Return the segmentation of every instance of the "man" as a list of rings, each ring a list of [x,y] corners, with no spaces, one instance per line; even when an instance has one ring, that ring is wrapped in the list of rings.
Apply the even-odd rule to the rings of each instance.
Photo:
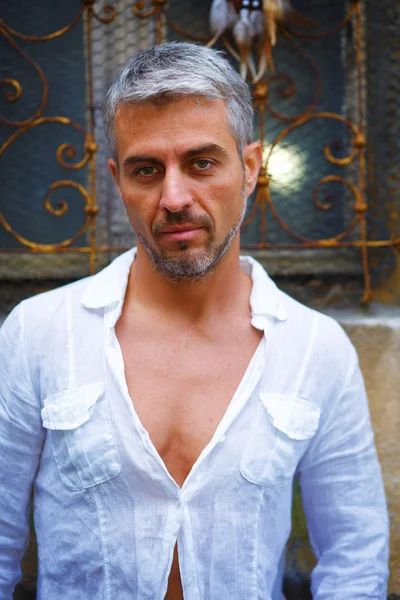
[[[218,52],[182,42],[153,48],[132,59],[108,93],[104,105],[105,126],[111,150],[110,168],[137,236],[137,248],[121,256],[95,276],[25,301],[12,312],[0,333],[0,598],[9,600],[20,575],[19,563],[28,537],[29,502],[32,490],[39,552],[38,600],[182,600],[268,600],[272,595],[280,560],[289,534],[293,476],[298,474],[312,542],[318,562],[311,578],[316,600],[384,599],[386,594],[388,529],[384,491],[371,428],[366,397],[355,351],[336,322],[301,305],[279,291],[256,260],[239,257],[239,231],[249,194],[254,190],[261,161],[260,143],[251,141],[252,111],[249,89]]]

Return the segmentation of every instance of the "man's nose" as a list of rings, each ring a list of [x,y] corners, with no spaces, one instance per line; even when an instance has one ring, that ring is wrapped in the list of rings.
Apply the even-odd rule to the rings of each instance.
[[[179,212],[192,206],[193,202],[192,194],[187,186],[187,182],[184,175],[177,170],[171,170],[165,174],[163,181],[160,203],[159,206],[171,212]]]

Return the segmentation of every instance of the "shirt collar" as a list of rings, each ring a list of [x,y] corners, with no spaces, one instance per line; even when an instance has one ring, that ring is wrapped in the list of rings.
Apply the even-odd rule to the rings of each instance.
[[[250,299],[250,304],[252,317],[261,317],[270,316],[282,322],[288,319],[284,301],[285,295],[278,288],[269,276],[261,264],[250,256],[241,256],[240,259],[241,268],[251,276],[253,284]]]
[[[82,304],[87,308],[95,308],[93,309],[103,308],[112,304],[120,302],[124,300],[130,269],[136,253],[136,247],[120,255],[105,268],[95,275],[91,277],[82,297]]]
[[[103,308],[112,304],[122,302],[125,295],[130,269],[136,254],[136,247],[118,257],[105,268],[90,279],[82,298],[82,303],[85,307],[94,309]],[[270,278],[260,263],[249,256],[240,256],[241,268],[252,277],[253,284],[250,301],[252,317],[258,317],[271,316],[280,321],[286,320],[287,316],[284,304],[284,295]]]

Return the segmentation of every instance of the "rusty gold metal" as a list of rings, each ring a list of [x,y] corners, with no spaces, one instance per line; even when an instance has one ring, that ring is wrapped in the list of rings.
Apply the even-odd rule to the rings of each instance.
[[[366,148],[367,143],[366,139],[362,133],[360,131],[357,136],[353,139],[353,145],[355,148],[360,150]]]
[[[95,19],[99,21],[104,24],[108,24],[112,22],[116,17],[117,13],[115,7],[110,5],[106,5],[101,9],[105,16],[102,16],[98,13],[92,9],[91,13]],[[92,7],[95,2],[91,2],[91,0],[88,0],[88,6]]]
[[[97,228],[96,217],[98,210],[96,203],[96,175],[95,130],[95,114],[93,84],[93,67],[92,44],[92,22],[94,17],[98,19],[98,15],[94,12],[93,5],[87,5],[86,8],[85,18],[87,47],[87,72],[88,90],[89,112],[89,134],[87,142],[91,151],[88,152],[89,158],[90,199],[86,208],[89,207],[93,210],[87,213],[90,223],[89,243],[90,247],[90,272],[94,273],[96,269],[97,242],[96,235]],[[115,16],[114,9],[107,4],[106,11],[114,20]]]
[[[354,206],[361,206],[363,202],[358,189],[354,184],[347,180],[339,176],[330,175],[325,177],[324,177],[318,182],[313,191],[313,196],[315,205],[321,210],[329,210],[332,208],[332,204],[328,202],[321,202],[319,198],[319,194],[320,188],[328,183],[333,182],[339,183],[345,186],[347,186],[354,196],[356,201]]]
[[[327,31],[318,33],[308,32],[301,31],[290,28],[290,32],[297,37],[303,38],[314,39],[322,39],[330,36],[334,34],[339,32],[344,26],[352,20],[355,14],[357,9],[355,5],[360,3],[360,0],[351,0],[351,5],[344,19],[338,24],[334,27]]]
[[[68,208],[68,204],[65,200],[61,200],[57,202],[58,209],[51,204],[51,195],[54,190],[63,187],[68,186],[70,182],[63,181],[59,181],[52,184],[49,189],[45,197],[44,205],[47,211],[54,216],[62,216],[67,212]]]
[[[32,241],[17,233],[0,212],[0,225],[20,243],[25,246],[33,252],[53,253],[70,246],[84,234],[90,225],[91,219],[89,215],[82,226],[72,237],[62,241],[57,244],[43,244]],[[90,206],[90,197],[86,189],[81,185],[74,181],[60,180],[51,185],[46,195],[44,202],[44,206],[49,213],[55,216],[61,216],[67,212],[68,206],[65,201],[59,201],[57,209],[53,207],[50,200],[51,195],[54,190],[63,187],[69,187],[78,190],[85,200],[86,204]]]
[[[43,88],[42,97],[39,109],[27,119],[20,121],[11,121],[0,116],[0,121],[17,128],[0,147],[0,158],[4,153],[17,138],[33,128],[46,124],[53,123],[71,126],[81,131],[84,137],[84,147],[85,155],[83,159],[75,164],[69,163],[64,160],[64,154],[70,159],[74,159],[76,152],[75,147],[70,144],[61,144],[57,150],[56,156],[58,161],[64,168],[77,170],[94,161],[94,155],[97,149],[93,133],[88,135],[81,126],[67,118],[60,116],[43,118],[43,114],[47,103],[48,91],[48,85],[41,67],[22,49],[14,38],[35,42],[47,41],[63,35],[78,23],[83,16],[84,6],[71,24],[57,31],[42,37],[22,34],[10,28],[0,18],[0,33],[18,53],[34,67],[42,83]],[[83,198],[85,205],[86,218],[82,226],[72,237],[55,244],[45,244],[32,241],[18,233],[0,212],[0,225],[30,252],[56,253],[69,247],[86,233],[91,226],[93,230],[94,218],[97,212],[95,200],[82,185],[70,180],[60,180],[51,184],[44,199],[44,207],[52,216],[61,217],[68,211],[68,203],[64,200],[59,200],[54,207],[50,199],[54,191],[61,188],[71,188],[77,190]],[[23,91],[22,87],[17,80],[9,78],[1,81],[0,83],[10,85],[14,88],[13,92],[8,92],[4,95],[9,102],[16,102],[21,98]],[[78,252],[83,249],[73,248]]]
[[[40,117],[44,112],[47,103],[48,95],[48,85],[42,69],[40,67],[26,52],[22,50],[18,44],[13,38],[11,32],[14,31],[9,29],[0,18],[0,33],[19,54],[33,66],[37,73],[42,84],[43,90],[39,108],[37,110],[30,118],[22,121],[12,121],[5,118],[0,115],[0,122],[15,127],[22,127]],[[4,95],[9,102],[16,102],[21,98],[23,91],[22,87],[18,81],[14,79],[7,79],[0,81],[0,84],[8,84],[14,86],[15,93],[9,92]]]
[[[317,183],[313,191],[314,202],[318,209],[326,211],[332,208],[332,202],[322,202],[319,198],[319,192],[323,185],[333,182],[346,186],[355,198],[353,208],[355,217],[346,230],[329,239],[312,240],[300,235],[291,229],[280,216],[273,202],[269,185],[265,185],[264,176],[260,177],[259,187],[262,193],[257,192],[253,208],[243,225],[244,229],[252,222],[258,209],[260,210],[260,243],[249,246],[255,248],[312,247],[316,248],[353,247],[360,248],[364,277],[364,291],[363,302],[369,302],[372,298],[368,256],[368,247],[398,247],[398,239],[390,240],[368,240],[366,215],[368,210],[368,205],[365,193],[365,179],[366,175],[365,156],[367,142],[363,128],[362,63],[363,65],[361,21],[361,2],[357,0],[352,3],[344,20],[336,27],[325,33],[308,33],[298,32],[288,28],[280,30],[288,41],[294,41],[293,36],[312,38],[316,39],[326,37],[338,31],[348,22],[355,21],[355,49],[357,69],[357,100],[358,114],[357,125],[339,115],[331,113],[316,113],[315,109],[322,90],[320,77],[317,83],[317,93],[313,102],[302,114],[294,117],[288,117],[272,110],[266,93],[265,109],[276,118],[283,120],[291,120],[292,124],[283,130],[273,142],[264,165],[264,172],[268,171],[268,162],[274,148],[293,130],[305,125],[315,119],[336,119],[348,127],[353,136],[348,156],[338,157],[333,154],[333,147],[331,143],[324,147],[325,158],[333,165],[344,167],[358,161],[358,179],[357,183],[336,175],[326,176]],[[266,206],[282,229],[301,244],[265,244],[265,214]],[[268,85],[279,79],[289,85],[281,90],[281,94],[289,97],[295,93],[295,83],[286,75],[274,75],[267,80]],[[257,88],[254,97],[257,110],[263,100]],[[345,239],[358,228],[360,240]],[[314,70],[318,71],[312,60],[305,56]],[[301,54],[301,50],[295,42],[294,45]],[[259,111],[259,124],[263,115]]]
[[[5,92],[5,96],[8,101],[11,102],[16,102],[21,97],[22,93],[22,88],[20,84],[17,80],[9,78],[4,78],[6,79],[0,80],[0,85],[3,84],[7,84],[11,85],[14,89],[14,91],[11,91]]]
[[[264,166],[262,166],[258,177],[256,196],[249,214],[242,225],[242,230],[246,228],[253,221],[258,209],[260,210],[261,218],[261,243],[263,246],[267,243],[266,234],[266,206],[265,199],[269,193],[270,178],[268,175]]]
[[[244,229],[252,222],[258,209],[261,217],[260,232],[261,242],[255,247],[262,248],[267,248],[276,246],[265,245],[266,233],[265,212],[267,207],[282,229],[292,237],[306,245],[311,244],[315,247],[333,247],[352,232],[360,221],[359,211],[345,231],[341,232],[329,241],[324,240],[314,241],[295,232],[279,215],[274,205],[268,183],[265,179],[265,175],[268,171],[268,163],[275,148],[294,130],[314,120],[323,119],[333,119],[343,123],[348,128],[355,138],[359,135],[358,127],[344,117],[334,113],[322,112],[318,113],[307,114],[297,121],[292,123],[282,130],[270,147],[261,174],[261,180],[251,212],[241,227]],[[313,193],[314,202],[319,210],[330,210],[333,206],[321,202],[318,197],[319,189],[327,183],[334,181],[347,187],[353,194],[355,198],[355,205],[359,206],[363,202],[358,189],[354,184],[341,177],[335,176],[326,176],[315,187]],[[336,159],[332,154],[328,145],[325,149],[325,155],[331,164],[342,164],[343,160],[347,163],[354,159],[356,152],[345,159]],[[263,140],[263,130],[260,126],[260,136]]]
[[[268,94],[268,84],[265,82],[258,82],[253,89],[253,97],[256,103],[259,104],[264,104],[266,101]]]
[[[315,111],[322,94],[323,85],[321,75],[314,60],[309,55],[294,38],[289,31],[282,29],[282,33],[289,43],[293,46],[296,51],[310,66],[316,77],[316,87],[314,97],[311,103],[302,113],[295,115],[285,115],[273,109],[268,100],[265,103],[265,107],[272,116],[281,121],[296,122],[300,121],[309,114]],[[280,91],[281,97],[291,98],[295,93],[296,89],[294,81],[288,74],[275,74],[265,79],[268,85],[275,81],[283,81]]]
[[[99,210],[98,206],[95,206],[90,204],[90,205],[85,206],[85,211],[90,217],[94,217],[98,214]]]
[[[0,18],[0,28],[2,28],[9,33],[8,34],[14,38],[19,38],[26,41],[39,42],[47,41],[54,39],[63,35],[77,25],[81,19],[83,12],[84,8],[82,6],[76,16],[70,24],[56,31],[46,35],[42,36],[35,36],[24,34],[15,30],[10,27]],[[83,5],[86,1],[82,0]]]
[[[259,213],[260,218],[259,241],[245,246],[249,249],[359,248],[364,272],[364,303],[372,299],[369,267],[368,248],[400,247],[400,237],[387,240],[369,240],[367,236],[367,220],[368,204],[365,192],[366,165],[365,158],[367,143],[364,129],[362,76],[363,62],[360,0],[351,0],[345,19],[327,31],[321,32],[294,29],[292,25],[280,25],[279,32],[295,50],[299,59],[308,64],[315,76],[315,90],[311,103],[298,115],[285,115],[275,110],[271,104],[271,86],[284,98],[292,98],[296,93],[296,84],[289,75],[273,73],[263,78],[253,89],[254,104],[258,115],[258,130],[266,158],[259,174],[255,199],[242,228],[248,227]],[[63,168],[74,171],[87,167],[89,171],[88,189],[75,182],[65,179],[52,183],[45,196],[44,209],[59,219],[68,211],[68,203],[64,200],[52,203],[53,191],[73,187],[84,200],[85,223],[72,237],[54,244],[39,244],[20,235],[0,212],[0,225],[18,241],[23,247],[5,251],[15,253],[27,252],[38,253],[84,253],[89,255],[91,273],[95,271],[97,254],[107,252],[119,252],[126,248],[107,246],[98,246],[96,240],[96,218],[99,209],[96,202],[96,151],[93,87],[92,42],[93,19],[108,24],[116,18],[116,8],[110,3],[95,11],[96,0],[81,0],[81,7],[73,21],[64,27],[43,36],[29,35],[13,30],[0,18],[0,34],[7,40],[11,48],[32,65],[42,85],[42,94],[35,113],[17,123],[0,116],[0,121],[15,129],[0,148],[0,159],[17,137],[32,129],[50,123],[56,123],[77,129],[82,133],[84,156],[78,161],[74,161],[77,151],[74,145],[61,142],[56,151],[57,161]],[[319,211],[330,211],[334,205],[332,200],[320,197],[323,187],[332,182],[347,188],[354,199],[354,216],[347,228],[333,237],[316,240],[301,235],[290,227],[280,215],[272,197],[268,167],[273,150],[296,129],[307,126],[320,119],[330,119],[341,123],[349,131],[349,148],[346,156],[337,156],[336,144],[326,144],[322,151],[329,164],[344,168],[355,164],[358,172],[356,180],[350,180],[336,174],[323,177],[314,186],[311,199]],[[48,84],[40,65],[18,44],[18,40],[37,43],[51,40],[63,35],[82,21],[84,22],[86,43],[87,90],[89,117],[86,129],[63,116],[43,117],[48,95]],[[321,39],[337,33],[349,22],[354,23],[357,88],[357,120],[353,122],[338,114],[326,112],[316,112],[322,93],[322,78],[315,62],[301,47],[297,38]],[[138,19],[156,19],[157,43],[163,43],[166,26],[184,38],[212,46],[218,39],[186,33],[169,18],[167,0],[136,0],[130,8]],[[269,115],[287,124],[266,151],[264,138],[265,118]],[[267,218],[273,218],[294,241],[282,244],[269,243],[267,239]],[[18,79],[10,77],[0,81],[4,89],[4,96],[8,102],[18,102],[23,95],[23,89]],[[240,58],[229,37],[221,36],[226,48],[236,60]],[[72,245],[88,233],[88,243],[80,246]]]
[[[133,4],[132,9],[133,13],[137,18],[142,19],[148,19],[154,16],[156,18],[157,44],[163,43],[163,23],[166,19],[165,11],[167,0],[151,0],[151,8],[148,10],[146,10],[146,2],[143,0],[138,0]]]
[[[372,293],[370,272],[369,267],[366,211],[367,213],[367,201],[365,192],[366,178],[366,168],[365,145],[360,149],[359,162],[359,169],[358,186],[362,200],[362,204],[366,204],[366,210],[360,213],[360,235],[362,243],[361,250],[364,278],[364,295],[362,299],[363,304],[371,301],[373,296]],[[362,37],[361,20],[361,3],[358,1],[352,4],[355,10],[356,55],[357,73],[358,117],[358,128],[360,136],[364,136],[363,126],[364,128],[364,109],[362,80],[363,62]]]
[[[132,10],[135,16],[141,19],[147,19],[155,15],[157,11],[161,10],[165,4],[165,1],[159,2],[152,0],[151,3],[151,8],[148,10],[146,10],[147,3],[143,0],[139,0],[133,4]]]

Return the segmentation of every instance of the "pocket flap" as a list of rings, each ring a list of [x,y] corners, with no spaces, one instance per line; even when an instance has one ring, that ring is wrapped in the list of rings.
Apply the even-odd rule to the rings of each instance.
[[[48,429],[55,430],[72,430],[78,427],[90,419],[90,410],[104,392],[104,383],[91,383],[58,392],[47,398],[41,411],[43,426]]]
[[[320,413],[319,407],[307,400],[300,398],[281,394],[267,393],[261,393],[260,398],[267,411],[273,425],[289,437],[296,440],[303,440],[311,438],[315,433],[319,425]]]

